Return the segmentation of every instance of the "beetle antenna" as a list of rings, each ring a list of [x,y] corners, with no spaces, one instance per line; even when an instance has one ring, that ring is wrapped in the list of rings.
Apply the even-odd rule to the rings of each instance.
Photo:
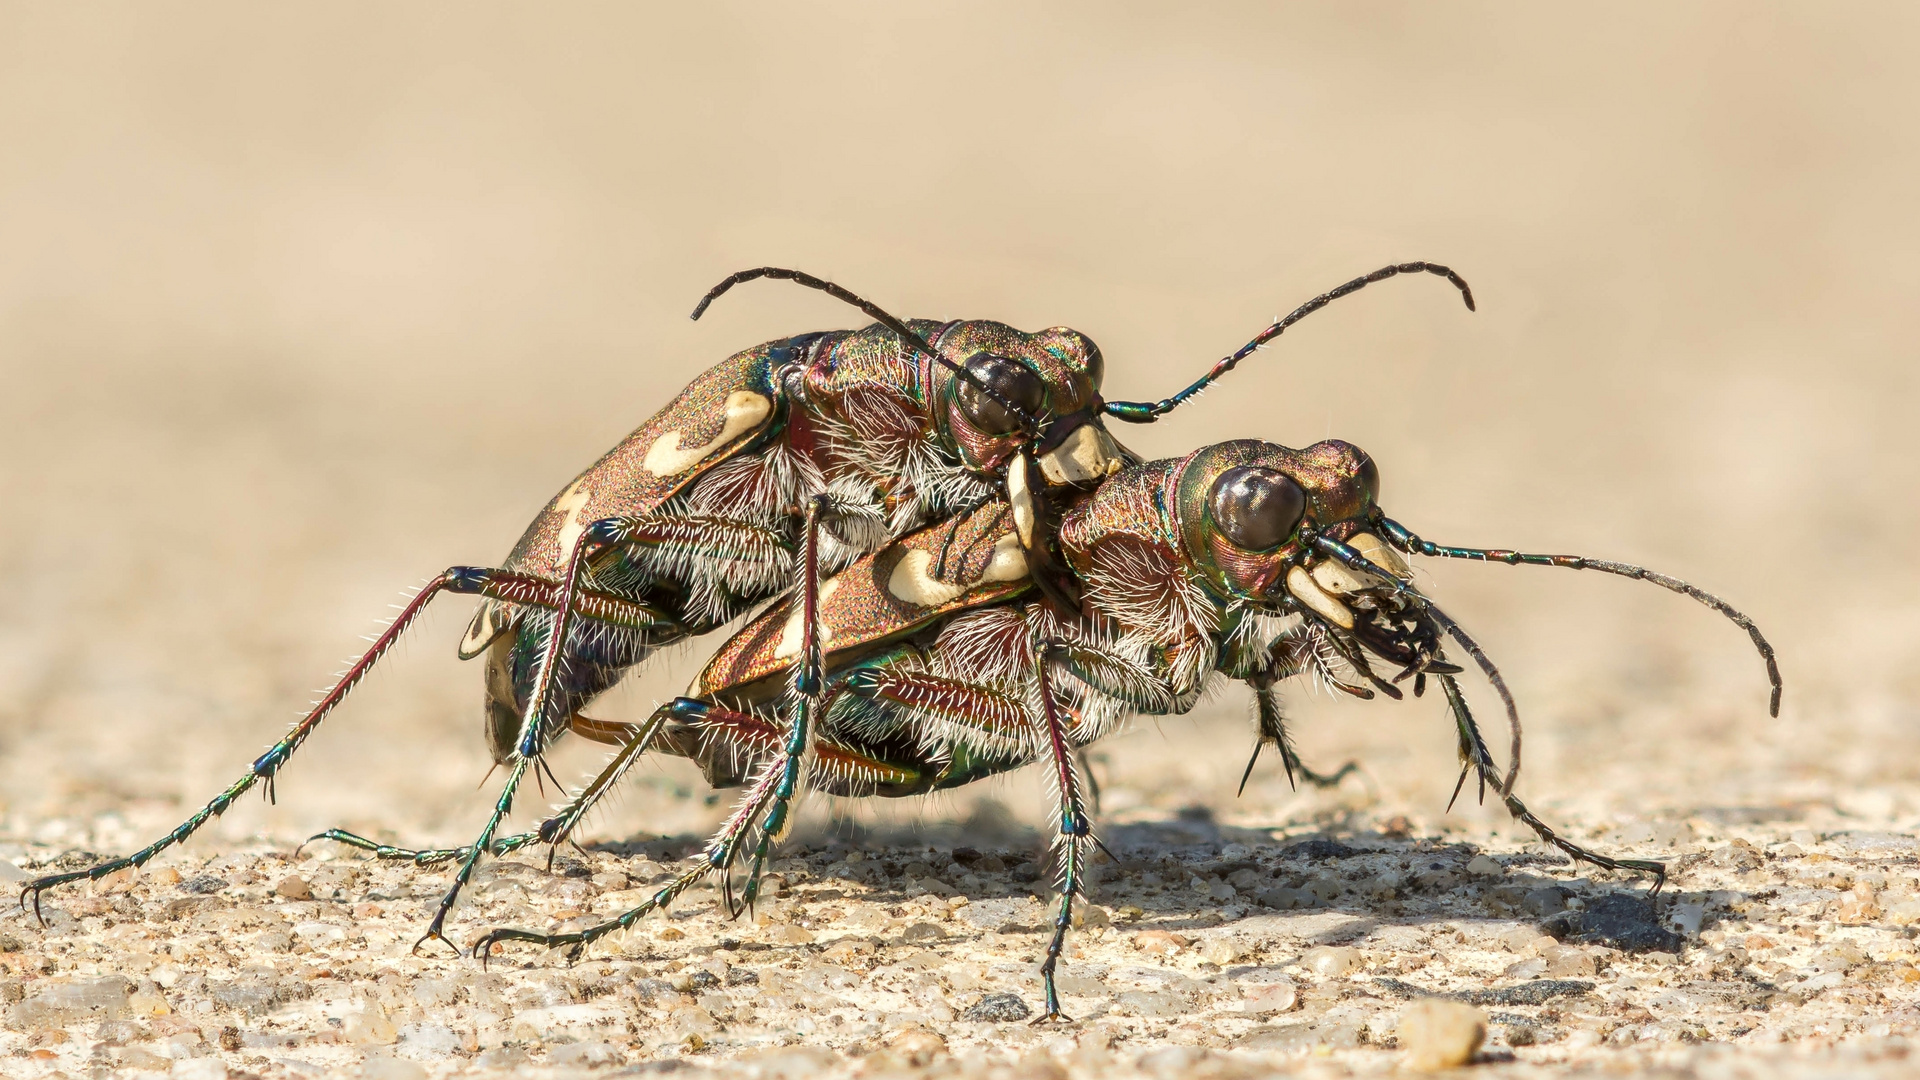
[[[857,308],[893,332],[905,343],[954,372],[956,376],[984,394],[1018,419],[1027,435],[1039,435],[1040,421],[989,386],[972,372],[945,357],[904,322],[873,303],[839,285],[798,270],[769,266],[737,271],[721,281],[704,295],[689,317],[697,322],[713,301],[738,284],[762,278],[790,281],[825,293]]]
[[[1445,266],[1424,261],[1390,265],[1349,281],[1302,304],[1285,317],[1276,321],[1237,351],[1215,363],[1208,374],[1171,397],[1155,402],[1106,402],[1104,408],[1106,413],[1126,422],[1143,424],[1152,422],[1196,396],[1232,369],[1242,360],[1300,320],[1332,302],[1376,282],[1403,274],[1425,272],[1444,277],[1458,289],[1468,310],[1477,310],[1470,286],[1459,274]]]
[[[1687,596],[1716,611],[1747,632],[1765,664],[1771,688],[1770,715],[1778,717],[1783,689],[1783,683],[1774,649],[1752,620],[1723,600],[1683,580],[1629,564],[1580,556],[1524,553],[1501,549],[1483,549],[1438,545],[1422,539],[1391,519],[1382,519],[1381,527],[1390,542],[1403,550],[1420,555],[1504,563],[1510,565],[1528,564],[1598,571],[1635,580],[1644,580],[1679,594]]]

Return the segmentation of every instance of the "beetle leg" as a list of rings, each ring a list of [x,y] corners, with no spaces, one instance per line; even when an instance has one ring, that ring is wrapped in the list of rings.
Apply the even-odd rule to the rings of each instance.
[[[1242,794],[1263,746],[1270,742],[1278,748],[1291,787],[1296,786],[1296,773],[1317,787],[1328,788],[1336,786],[1348,775],[1358,772],[1358,763],[1350,760],[1332,774],[1320,774],[1310,769],[1299,759],[1286,729],[1284,716],[1280,708],[1277,690],[1269,683],[1247,680],[1254,693],[1259,726],[1259,738],[1242,778],[1237,794]]]
[[[1055,774],[1060,819],[1059,832],[1061,856],[1059,879],[1061,894],[1053,932],[1041,967],[1045,1012],[1033,1022],[1068,1021],[1062,1010],[1054,978],[1071,919],[1074,900],[1081,890],[1082,860],[1085,843],[1091,835],[1091,826],[1082,804],[1073,748],[1053,694],[1048,662],[1057,647],[1051,642],[1041,642],[1035,648],[1035,670],[1044,716],[1048,747]]]
[[[1657,897],[1666,882],[1666,867],[1664,863],[1650,860],[1617,859],[1599,854],[1563,838],[1530,811],[1520,799],[1509,791],[1503,794],[1503,800],[1512,817],[1527,825],[1545,842],[1559,849],[1572,859],[1610,870],[1629,870],[1654,875],[1654,884],[1649,897]],[[1445,692],[1460,735],[1462,752],[1468,768],[1479,773],[1482,790],[1490,784],[1498,790],[1499,782],[1497,770],[1455,678],[1450,673],[1437,676]]]
[[[1101,788],[1093,768],[1091,759],[1085,748],[1081,747],[1075,751],[1075,759],[1079,774],[1083,777],[1086,785],[1088,802],[1092,813],[1096,818],[1100,815],[1101,797]]]
[[[557,692],[574,621],[578,615],[590,560],[611,550],[647,551],[658,548],[672,550],[676,543],[697,541],[691,532],[699,525],[691,519],[645,516],[604,518],[591,523],[573,543],[557,593],[552,594],[553,613],[546,631],[546,639],[503,789],[477,840],[467,848],[452,883],[442,898],[426,933],[415,944],[415,950],[428,940],[446,941],[443,924],[462,890],[469,883],[481,857],[492,849],[500,823],[510,811],[521,782],[559,729],[547,719],[555,698],[566,694]],[[766,530],[735,522],[747,537],[765,541]],[[748,559],[745,564],[756,565],[765,560]],[[809,520],[817,533],[817,521]]]
[[[589,720],[576,714],[574,730],[579,731],[582,721],[595,726],[596,741],[612,741],[620,747],[606,766],[561,809],[533,830],[495,840],[487,854],[496,857],[540,843],[557,844],[565,840],[586,814],[622,778],[639,756],[648,750],[665,721],[676,717],[676,702],[660,707],[646,723],[637,725]],[[419,866],[430,866],[465,858],[472,852],[470,846],[438,849],[408,849],[385,845],[342,829],[331,829],[311,837],[307,843],[326,839],[365,851],[384,861],[407,861]]]
[[[811,731],[825,691],[824,661],[820,629],[820,535],[823,515],[833,505],[829,496],[815,496],[807,503],[801,565],[801,644],[786,698],[790,713],[780,779],[775,788],[766,818],[760,825],[760,835],[740,900],[749,911],[758,895],[760,881],[772,844],[783,836],[789,823],[790,810],[811,745]]]
[[[575,600],[581,589],[583,573],[590,558],[626,540],[635,529],[649,523],[647,519],[610,518],[593,522],[576,540],[568,556],[535,685],[521,725],[518,743],[503,789],[480,834],[461,859],[453,882],[444,894],[427,929],[413,947],[416,952],[426,941],[439,940],[460,949],[444,936],[444,923],[461,891],[469,883],[483,854],[492,848],[498,828],[511,809],[521,782],[552,734],[546,716],[576,612]]]
[[[525,941],[551,948],[567,947],[569,959],[577,958],[589,944],[616,931],[627,929],[651,912],[666,907],[685,890],[714,872],[724,873],[732,866],[754,821],[766,809],[788,771],[785,758],[775,758],[753,782],[735,810],[697,858],[696,864],[659,889],[645,902],[612,919],[577,932],[562,934],[546,934],[503,928],[484,934],[474,945],[471,954],[485,961],[497,944],[508,941]]]
[[[23,908],[31,897],[36,918],[40,918],[40,895],[47,889],[79,880],[95,880],[122,869],[140,867],[169,847],[181,843],[261,781],[271,785],[276,773],[398,640],[435,596],[444,591],[470,592],[472,584],[490,572],[480,568],[452,567],[427,584],[403,607],[390,625],[375,639],[369,649],[337,678],[334,684],[286,734],[255,761],[249,771],[167,835],[128,856],[107,861],[83,870],[37,877],[23,884],[21,898]]]

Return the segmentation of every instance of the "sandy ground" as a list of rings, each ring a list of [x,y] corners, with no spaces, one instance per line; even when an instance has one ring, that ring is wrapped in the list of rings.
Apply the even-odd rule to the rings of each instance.
[[[624,10],[334,6],[313,15],[198,3],[167,13],[0,4],[0,765],[0,861],[14,868],[124,851],[165,831],[245,768],[407,588],[447,565],[497,560],[541,503],[699,370],[747,343],[853,319],[825,298],[757,285],[689,324],[690,302],[729,270],[773,261],[828,274],[905,314],[1076,326],[1103,345],[1112,397],[1161,397],[1295,302],[1385,261],[1436,258],[1465,272],[1482,304],[1470,317],[1439,281],[1388,282],[1313,317],[1193,407],[1123,437],[1152,456],[1227,437],[1351,438],[1380,461],[1389,511],[1431,539],[1613,556],[1687,576],[1753,614],[1780,650],[1788,697],[1777,720],[1745,638],[1706,610],[1643,585],[1552,570],[1428,564],[1422,583],[1490,649],[1530,725],[1521,792],[1545,818],[1599,849],[1668,858],[1675,877],[1655,913],[1623,901],[1646,885],[1554,863],[1496,809],[1446,803],[1456,774],[1441,704],[1336,701],[1301,685],[1287,699],[1308,760],[1365,766],[1336,791],[1292,791],[1270,761],[1234,796],[1252,734],[1236,695],[1097,747],[1109,861],[1066,961],[1069,1027],[1029,1028],[997,994],[1037,1004],[1042,779],[1026,775],[904,806],[807,805],[775,899],[750,918],[723,919],[709,890],[573,963],[518,947],[479,964],[408,951],[447,872],[374,864],[301,839],[336,824],[414,844],[470,840],[491,802],[474,670],[451,659],[465,607],[437,610],[283,773],[276,807],[252,798],[139,877],[50,895],[46,925],[0,914],[0,1076],[567,1074],[685,1066],[772,1076],[854,1069],[1180,1076],[1259,1071],[1389,1072],[1410,1055],[1397,1017],[1423,993],[1471,1004],[1489,1025],[1479,1070],[1763,1076],[1898,1074],[1919,1016],[1920,820],[1920,456],[1913,453],[1920,134],[1912,7],[1647,6],[1606,12],[1425,5],[1221,6],[1175,18],[1150,8],[707,7],[671,18]],[[541,929],[621,908],[669,869],[727,808],[679,762],[649,764],[558,862],[490,866],[450,926],[462,942],[497,924]],[[596,711],[631,718],[682,687],[712,643],[698,643],[615,689]],[[596,766],[593,748],[563,746],[555,766],[568,779]]]

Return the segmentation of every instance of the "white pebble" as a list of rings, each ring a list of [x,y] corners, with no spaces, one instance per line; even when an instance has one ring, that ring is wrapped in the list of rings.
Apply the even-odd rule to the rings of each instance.
[[[1486,1019],[1479,1009],[1467,1004],[1439,999],[1425,999],[1408,1005],[1400,1014],[1396,1031],[1399,1044],[1405,1052],[1407,1065],[1412,1068],[1431,1071],[1451,1068],[1467,1064],[1484,1041],[1486,1034]]]

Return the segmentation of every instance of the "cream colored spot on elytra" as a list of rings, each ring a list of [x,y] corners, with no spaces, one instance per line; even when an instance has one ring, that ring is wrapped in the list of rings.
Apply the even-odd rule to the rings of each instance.
[[[934,578],[929,572],[933,559],[932,552],[917,549],[908,552],[896,565],[888,580],[888,590],[896,598],[907,603],[925,607],[940,607],[978,584],[1014,581],[1027,576],[1028,565],[1018,537],[1011,532],[997,539],[985,571],[975,582],[951,583]]]
[[[459,646],[458,657],[462,660],[469,660],[479,655],[508,628],[505,605],[490,598],[483,598],[480,603]]]
[[[728,395],[724,407],[724,419],[721,432],[706,444],[690,447],[682,447],[682,433],[678,430],[670,430],[659,436],[649,448],[642,463],[647,472],[657,477],[676,475],[701,462],[712,452],[762,422],[772,411],[772,403],[767,397],[748,391],[736,391]]]
[[[580,513],[588,504],[591,494],[580,479],[570,485],[555,502],[555,509],[566,514],[557,534],[561,560],[570,558],[574,548],[589,523],[580,520]]]
[[[774,654],[776,659],[788,659],[799,655],[804,627],[804,606],[797,597],[783,628],[781,638]],[[833,637],[833,629],[828,621],[824,605],[839,587],[838,577],[823,580],[819,586],[820,620],[820,645],[823,652],[828,648]]]

